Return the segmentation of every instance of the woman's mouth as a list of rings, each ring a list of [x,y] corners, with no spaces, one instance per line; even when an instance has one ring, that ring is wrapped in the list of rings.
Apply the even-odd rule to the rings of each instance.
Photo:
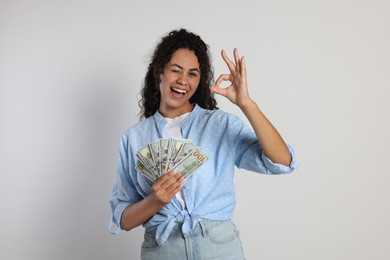
[[[180,89],[172,87],[171,86],[171,90],[173,94],[182,96],[183,95],[187,93],[187,91],[185,90]]]

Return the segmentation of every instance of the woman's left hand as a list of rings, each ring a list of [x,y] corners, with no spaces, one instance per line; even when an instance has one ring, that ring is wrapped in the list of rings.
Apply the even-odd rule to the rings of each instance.
[[[235,63],[234,63],[229,59],[224,50],[221,51],[222,57],[226,63],[230,71],[230,74],[221,74],[218,78],[214,85],[210,87],[211,91],[218,94],[226,97],[233,103],[240,107],[244,105],[251,100],[248,93],[246,73],[246,66],[244,57],[239,57],[236,47],[233,52]],[[231,85],[225,88],[219,86],[224,81],[230,81]]]

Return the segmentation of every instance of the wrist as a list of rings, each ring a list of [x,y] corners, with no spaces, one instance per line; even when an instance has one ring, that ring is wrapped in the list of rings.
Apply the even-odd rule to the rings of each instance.
[[[152,193],[146,197],[148,201],[151,208],[158,211],[166,205],[168,203],[164,203],[155,193]]]
[[[254,108],[258,106],[257,105],[252,99],[248,97],[247,99],[240,101],[238,105],[241,110],[245,113],[245,112]]]

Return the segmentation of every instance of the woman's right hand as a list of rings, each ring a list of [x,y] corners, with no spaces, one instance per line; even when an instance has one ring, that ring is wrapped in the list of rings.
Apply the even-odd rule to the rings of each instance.
[[[153,191],[151,195],[154,199],[155,202],[159,204],[163,207],[169,203],[170,203],[175,194],[180,191],[183,185],[184,178],[182,177],[180,173],[172,172],[174,171],[169,171],[169,172],[163,175],[152,185],[152,189]]]
[[[152,193],[148,196],[141,200],[126,207],[122,214],[121,218],[120,223],[121,228],[128,231],[146,222],[153,216],[162,208],[169,203],[170,203],[173,197],[182,188],[184,179],[181,174],[170,171],[159,178],[152,186]]]

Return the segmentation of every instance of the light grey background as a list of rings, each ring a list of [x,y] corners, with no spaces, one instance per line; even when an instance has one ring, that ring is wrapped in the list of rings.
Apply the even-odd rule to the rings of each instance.
[[[0,259],[138,259],[143,228],[113,236],[105,228],[110,217],[108,201],[113,181],[119,137],[126,128],[138,120],[138,94],[149,56],[158,39],[169,30],[185,27],[201,35],[211,48],[216,74],[228,72],[218,53],[223,47],[230,53],[235,46],[246,57],[250,93],[288,142],[295,147],[301,167],[293,175],[272,177],[238,170],[235,178],[238,198],[234,219],[240,230],[247,259],[390,259],[390,217],[389,136],[390,2],[385,0],[289,1],[137,1],[111,0],[103,1],[81,0],[77,1],[9,0],[0,3]],[[220,97],[219,104],[222,109],[243,116],[239,110]]]

